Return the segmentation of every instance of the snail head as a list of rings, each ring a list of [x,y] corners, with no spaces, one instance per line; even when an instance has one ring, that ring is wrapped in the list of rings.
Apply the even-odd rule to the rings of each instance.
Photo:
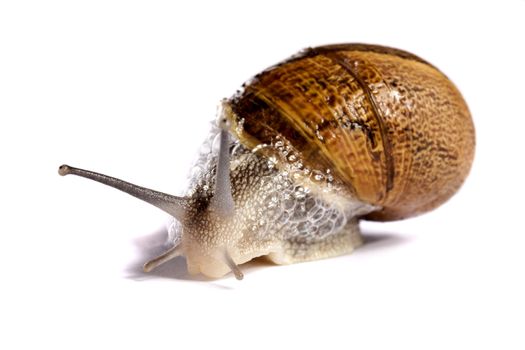
[[[180,242],[164,253],[144,264],[144,271],[148,272],[162,264],[178,256],[186,256],[189,272],[193,274],[201,272],[209,277],[220,277],[231,270],[237,279],[242,279],[243,275],[234,260],[239,260],[239,254],[235,249],[236,243],[242,236],[236,228],[235,209],[230,180],[230,157],[228,147],[228,132],[230,125],[224,113],[219,113],[218,124],[220,128],[220,145],[216,170],[214,194],[210,197],[195,196],[191,197],[179,197],[132,184],[128,182],[112,177],[91,171],[77,168],[67,165],[60,166],[58,172],[63,176],[71,174],[90,179],[125,192],[154,206],[164,211],[172,216],[182,224],[182,236]]]

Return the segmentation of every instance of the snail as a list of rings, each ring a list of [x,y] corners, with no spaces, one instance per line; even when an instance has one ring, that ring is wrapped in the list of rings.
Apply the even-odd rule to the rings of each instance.
[[[220,110],[207,142],[208,150],[200,154],[187,196],[179,197],[152,190],[101,174],[65,165],[59,167],[59,175],[74,174],[114,187],[151,204],[170,214],[174,219],[169,231],[169,250],[144,264],[144,270],[149,271],[177,256],[185,256],[189,273],[219,278],[232,271],[238,280],[244,277],[238,266],[258,256],[265,256],[276,264],[288,264],[347,254],[362,244],[358,220],[390,221],[412,217],[434,209],[452,196],[464,182],[473,161],[475,141],[474,126],[467,106],[459,91],[447,77],[431,64],[412,54],[398,49],[368,44],[339,44],[306,49],[255,76],[230,98],[222,101]]]

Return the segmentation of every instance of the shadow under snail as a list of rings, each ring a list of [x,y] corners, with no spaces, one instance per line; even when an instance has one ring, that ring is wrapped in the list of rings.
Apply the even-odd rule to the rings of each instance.
[[[338,44],[307,49],[255,76],[232,97],[223,101],[216,124],[211,130],[207,151],[200,154],[187,196],[179,197],[140,187],[112,177],[64,165],[59,168],[60,175],[74,174],[114,187],[164,210],[174,218],[169,234],[170,248],[163,254],[146,263],[143,270],[149,271],[177,256],[185,256],[189,273],[218,278],[232,271],[239,280],[244,276],[238,266],[260,255],[278,264],[288,264],[346,254],[362,244],[359,227],[359,219],[383,221],[398,220],[424,213],[442,204],[458,190],[469,172],[474,155],[475,137],[473,122],[461,94],[449,79],[431,64],[412,54],[398,49],[366,44]]]

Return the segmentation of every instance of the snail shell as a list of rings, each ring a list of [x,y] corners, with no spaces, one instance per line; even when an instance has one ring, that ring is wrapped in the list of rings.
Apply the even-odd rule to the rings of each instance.
[[[342,44],[307,49],[298,55],[265,71],[244,86],[244,90],[229,100],[233,113],[233,125],[242,124],[242,128],[232,128],[241,142],[251,148],[262,143],[272,143],[278,135],[289,141],[301,156],[303,163],[313,168],[332,169],[335,177],[343,181],[348,190],[364,202],[380,206],[381,210],[368,214],[367,219],[383,221],[402,219],[429,211],[450,198],[459,188],[468,174],[473,160],[475,140],[473,123],[466,104],[458,90],[450,80],[434,66],[408,52],[380,46],[359,44]]]

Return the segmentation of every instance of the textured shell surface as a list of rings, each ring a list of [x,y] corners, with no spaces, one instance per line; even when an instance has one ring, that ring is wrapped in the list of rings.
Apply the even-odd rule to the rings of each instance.
[[[291,163],[309,179],[333,178],[333,183],[343,183],[348,194],[382,209],[371,213],[366,218],[376,220],[395,220],[417,215],[433,209],[451,197],[462,184],[470,169],[474,153],[475,137],[473,124],[466,104],[458,90],[450,80],[435,67],[416,56],[404,51],[380,46],[360,44],[340,44],[307,49],[295,56],[260,73],[244,85],[242,90],[226,102],[231,109],[232,132],[241,143],[251,149],[260,148],[260,152],[276,159],[278,167],[289,167]],[[280,146],[279,156],[274,155]],[[282,147],[288,148],[283,155]]]

